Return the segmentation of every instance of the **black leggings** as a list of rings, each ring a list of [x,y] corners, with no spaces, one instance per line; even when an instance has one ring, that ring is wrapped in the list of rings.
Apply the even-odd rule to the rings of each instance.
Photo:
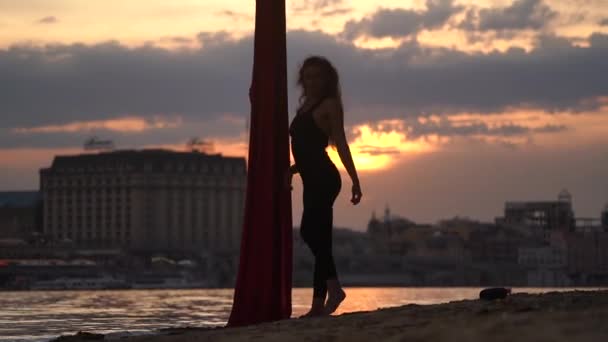
[[[314,271],[314,288],[313,297],[325,299],[327,291],[327,279],[337,279],[337,274],[332,251],[333,204],[340,191],[341,185],[340,175],[334,168],[333,172],[304,181],[303,192],[304,206],[300,228],[301,237],[311,250],[315,258]]]

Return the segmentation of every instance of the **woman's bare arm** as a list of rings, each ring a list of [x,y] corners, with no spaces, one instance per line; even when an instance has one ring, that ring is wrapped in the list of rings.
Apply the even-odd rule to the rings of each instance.
[[[360,199],[361,195],[359,180],[346,137],[344,129],[344,114],[339,104],[336,100],[330,99],[327,104],[327,111],[330,125],[331,139],[335,142],[339,156],[353,183],[353,203],[357,204]]]

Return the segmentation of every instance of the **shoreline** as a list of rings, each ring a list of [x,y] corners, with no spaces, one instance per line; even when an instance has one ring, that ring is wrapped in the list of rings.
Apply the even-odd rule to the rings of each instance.
[[[400,288],[407,289],[442,289],[446,288],[455,289],[477,289],[481,290],[487,288],[501,287],[521,290],[532,289],[546,289],[551,291],[563,289],[578,289],[586,291],[597,291],[608,290],[608,286],[585,285],[577,286],[535,286],[531,285],[527,286],[512,285],[461,285],[455,286],[423,285],[376,284],[370,283],[361,285],[343,284],[344,288],[381,288],[396,289]],[[19,292],[19,293],[28,292],[63,292],[110,291],[150,291],[173,290],[234,290],[234,287],[156,287],[154,288],[86,288],[64,289],[14,289],[0,288],[0,293]],[[295,286],[291,289],[310,289],[310,286]],[[517,292],[521,294],[526,292]]]
[[[502,300],[486,301],[477,299],[453,301],[448,303],[427,305],[412,304],[369,311],[347,313],[337,316],[300,319],[295,318],[243,327],[229,328],[222,327],[206,328],[179,327],[157,330],[154,334],[142,336],[121,336],[120,341],[137,342],[185,342],[205,340],[214,341],[290,341],[313,340],[350,341],[367,341],[380,338],[384,339],[415,341],[553,341],[571,341],[575,338],[586,341],[608,341],[608,290],[577,290],[573,291],[553,291],[541,294],[515,293]],[[89,341],[93,339],[104,340],[103,334],[78,334],[59,337],[51,341]]]

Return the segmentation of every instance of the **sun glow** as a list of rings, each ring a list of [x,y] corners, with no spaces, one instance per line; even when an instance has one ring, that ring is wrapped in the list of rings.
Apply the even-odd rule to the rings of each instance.
[[[397,126],[394,126],[395,122],[387,122],[386,123],[391,125],[391,129],[385,130],[381,122],[375,129],[369,125],[361,125],[352,129],[359,134],[349,145],[353,159],[357,169],[363,171],[373,171],[385,169],[391,166],[394,161],[407,155],[425,153],[433,151],[436,147],[436,140],[420,138],[415,140],[408,140],[405,130],[399,130],[399,122],[396,122]],[[341,168],[343,168],[340,158],[336,149],[329,147],[327,150],[330,157],[335,164]]]

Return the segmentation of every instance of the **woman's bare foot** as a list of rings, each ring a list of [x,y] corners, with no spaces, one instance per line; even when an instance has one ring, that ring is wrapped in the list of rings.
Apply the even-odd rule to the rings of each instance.
[[[313,298],[311,309],[310,308],[309,312],[299,317],[300,318],[316,317],[324,315],[325,313],[324,303],[325,299],[320,297],[316,298]]]
[[[337,292],[333,293],[329,293],[327,301],[325,305],[325,315],[330,315],[337,310],[337,309],[344,300],[346,297],[346,293],[341,289],[340,288]]]
[[[321,308],[312,308],[305,314],[299,317],[299,318],[303,318],[316,317],[325,315],[325,311],[323,307]]]

